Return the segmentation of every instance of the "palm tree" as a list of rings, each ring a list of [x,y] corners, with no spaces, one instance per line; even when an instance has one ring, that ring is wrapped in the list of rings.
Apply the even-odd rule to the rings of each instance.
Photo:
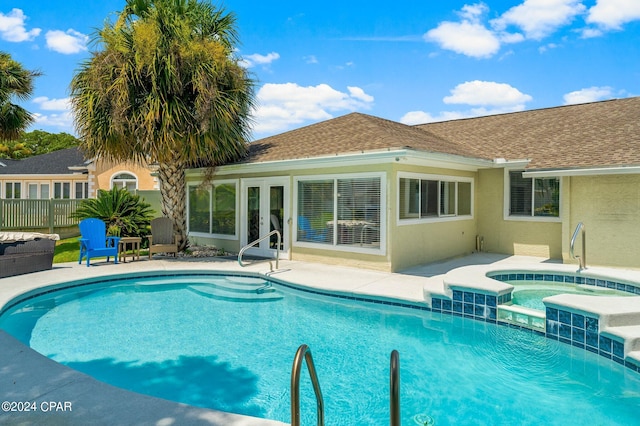
[[[4,52],[0,52],[0,139],[17,139],[21,133],[34,122],[34,116],[23,108],[11,102],[14,97],[19,99],[26,100],[32,95],[34,88],[33,82],[34,78],[41,75],[39,72],[29,71],[23,68],[21,64],[13,60],[9,54]]]
[[[243,156],[246,152],[250,128],[250,112],[253,108],[254,83],[235,55],[238,38],[235,28],[235,16],[199,0],[129,0],[115,23],[107,22],[94,39],[100,46],[82,66],[71,81],[71,102],[81,146],[87,154],[111,160],[158,164],[163,214],[173,219],[180,249],[186,248],[186,192],[185,169],[191,167],[211,167]]]

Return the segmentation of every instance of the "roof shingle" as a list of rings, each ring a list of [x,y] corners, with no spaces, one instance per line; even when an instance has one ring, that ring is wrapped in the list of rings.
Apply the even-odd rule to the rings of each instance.
[[[250,144],[249,155],[239,162],[248,163],[297,159],[402,148],[482,159],[530,160],[528,169],[557,169],[640,165],[640,97],[622,99],[550,108],[411,126],[359,113],[353,113],[256,141]]]

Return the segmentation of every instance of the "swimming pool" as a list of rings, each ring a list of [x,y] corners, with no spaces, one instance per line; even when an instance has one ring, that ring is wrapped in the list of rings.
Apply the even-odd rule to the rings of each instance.
[[[425,413],[435,419],[437,425],[460,424],[632,424],[637,417],[640,404],[640,375],[594,354],[531,333],[435,312],[339,299],[302,292],[276,283],[258,299],[246,297],[243,286],[262,288],[265,282],[254,277],[198,275],[157,276],[105,282],[50,293],[16,304],[0,317],[0,327],[50,358],[120,387],[189,404],[289,422],[289,375],[296,348],[304,342],[312,349],[325,400],[327,424],[388,424],[388,383],[389,353],[396,348],[400,353],[402,422],[408,426]],[[301,392],[304,424],[315,423],[315,400],[305,372]],[[221,285],[232,289],[221,295],[215,288]]]

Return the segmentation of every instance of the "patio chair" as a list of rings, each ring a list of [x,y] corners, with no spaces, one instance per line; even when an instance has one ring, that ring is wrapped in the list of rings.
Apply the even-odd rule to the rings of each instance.
[[[173,253],[174,257],[178,251],[177,239],[173,229],[173,223],[171,219],[167,217],[159,217],[151,220],[151,235],[148,236],[149,246],[149,258],[151,261],[153,253]]]
[[[298,228],[301,233],[301,238],[298,239],[301,241],[326,242],[328,237],[326,229],[322,230],[316,230],[312,228],[310,223],[308,219],[303,216],[298,216]]]
[[[101,257],[107,257],[107,263],[112,255],[114,258],[114,263],[118,264],[118,253],[120,237],[110,236],[106,236],[106,225],[102,220],[94,218],[91,218],[80,221],[79,226],[81,237],[79,240],[80,246],[79,264],[82,263],[83,258],[86,257],[87,267],[90,267],[90,258]]]

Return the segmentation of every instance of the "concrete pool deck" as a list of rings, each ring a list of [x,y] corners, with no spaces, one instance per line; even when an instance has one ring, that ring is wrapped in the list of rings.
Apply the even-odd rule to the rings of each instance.
[[[35,412],[0,412],[0,424],[17,425],[108,425],[119,424],[142,425],[190,425],[273,426],[285,423],[199,408],[134,393],[108,385],[53,361],[35,352],[4,332],[0,330],[0,402],[35,402]],[[277,279],[315,289],[373,298],[406,301],[413,304],[425,304],[424,294],[425,288],[435,291],[442,288],[442,276],[455,268],[487,265],[508,269],[513,265],[534,265],[549,261],[541,258],[476,253],[470,256],[413,268],[397,273],[391,273],[294,261],[280,261],[280,269],[269,275]],[[264,274],[269,271],[269,265],[263,262],[241,268],[235,260],[219,258],[175,259],[163,258],[150,261],[143,260],[115,265],[98,260],[89,267],[75,263],[55,264],[53,270],[0,279],[0,308],[18,296],[44,287],[83,279],[102,278],[126,273],[160,271],[191,271],[195,270],[247,272]],[[640,271],[630,272],[637,280],[640,276]],[[576,269],[575,265],[555,264],[561,267],[567,266]]]

